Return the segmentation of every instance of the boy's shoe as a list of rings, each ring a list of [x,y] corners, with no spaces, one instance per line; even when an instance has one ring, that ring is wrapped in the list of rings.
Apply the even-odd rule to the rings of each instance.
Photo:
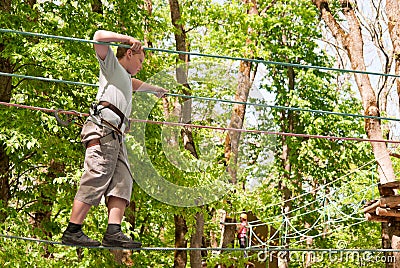
[[[142,245],[142,243],[134,240],[128,237],[123,233],[121,232],[117,232],[119,233],[113,234],[106,233],[103,238],[102,245],[105,247],[114,247],[133,248],[140,248]]]
[[[66,245],[89,246],[99,246],[102,244],[98,241],[94,240],[90,238],[85,234],[84,234],[82,230],[81,230],[76,233],[74,233],[67,231],[64,232],[62,238],[62,243]]]

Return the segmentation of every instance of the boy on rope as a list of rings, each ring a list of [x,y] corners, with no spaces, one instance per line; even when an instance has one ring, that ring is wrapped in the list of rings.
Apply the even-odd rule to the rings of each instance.
[[[80,181],[80,185],[74,200],[70,217],[70,221],[62,237],[62,243],[68,245],[97,246],[133,248],[140,248],[142,244],[126,236],[121,230],[121,224],[125,209],[129,204],[131,197],[133,180],[130,169],[123,135],[129,128],[128,118],[131,112],[132,104],[132,91],[151,91],[161,98],[167,91],[162,88],[150,85],[132,77],[141,70],[145,55],[141,42],[130,36],[103,30],[97,30],[92,40],[100,42],[119,42],[129,44],[130,48],[119,47],[115,56],[110,46],[106,44],[93,44],[100,67],[99,82],[99,89],[96,97],[97,103],[92,106],[90,115],[82,129],[81,135],[82,141],[86,148],[83,174]],[[108,211],[108,226],[101,243],[88,237],[82,230],[82,225],[91,207],[99,205],[102,196],[104,196]]]

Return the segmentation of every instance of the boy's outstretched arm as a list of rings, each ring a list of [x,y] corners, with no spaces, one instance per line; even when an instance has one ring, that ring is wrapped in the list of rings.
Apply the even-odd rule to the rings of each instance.
[[[93,37],[94,42],[95,41],[102,42],[116,42],[127,43],[131,45],[131,49],[134,51],[138,51],[142,49],[142,46],[140,41],[130,36],[113,32],[104,30],[99,30],[97,31],[96,31]],[[107,54],[109,45],[104,44],[94,44],[94,48],[98,56],[103,60],[104,60]]]

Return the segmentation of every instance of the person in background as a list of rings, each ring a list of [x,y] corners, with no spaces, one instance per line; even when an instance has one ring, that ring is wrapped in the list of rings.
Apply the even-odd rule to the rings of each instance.
[[[246,213],[242,213],[240,216],[240,223],[238,226],[237,233],[238,241],[239,239],[240,248],[246,248],[248,243],[247,234],[247,224],[248,226],[247,219],[247,215]]]

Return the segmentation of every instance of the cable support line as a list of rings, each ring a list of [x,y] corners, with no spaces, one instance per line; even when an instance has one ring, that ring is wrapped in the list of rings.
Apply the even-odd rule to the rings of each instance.
[[[264,248],[251,247],[247,248],[187,248],[165,247],[151,247],[135,248],[131,250],[156,251],[220,251],[256,251],[275,252],[273,251],[282,252],[400,252],[400,249],[370,249],[366,248],[364,249],[358,248],[360,249],[326,248],[316,248],[312,249],[296,248],[285,248],[267,245],[270,247]],[[88,247],[80,246],[65,245],[60,242],[56,241],[47,240],[32,238],[15,236],[0,234],[0,237],[7,239],[13,239],[26,241],[30,242],[43,243],[62,246],[83,248],[104,249],[108,250],[113,249],[119,250],[124,249],[126,250],[128,248],[121,248],[105,247],[101,246],[97,247],[86,246]]]
[[[310,214],[317,211],[321,211],[322,210],[318,208],[312,209],[314,210],[304,212],[304,213],[298,215],[294,215],[289,217],[283,214],[268,217],[261,220],[265,221],[269,219],[280,218],[283,215],[287,220],[296,218]],[[330,203],[333,203],[329,196],[334,196],[332,195],[336,193],[341,189],[339,189],[335,191],[332,191],[328,194],[323,196],[318,198],[320,199],[316,199],[309,203],[295,209],[289,211],[288,213],[292,213],[302,208],[307,207],[314,203],[316,203],[320,201],[324,201],[325,200],[320,200],[321,198],[325,199],[326,198],[332,202]],[[352,211],[355,213],[347,214],[343,213],[343,211],[339,210],[338,210],[337,206],[333,206],[335,210],[342,214],[342,215],[347,217],[346,220],[350,219],[355,220],[361,220],[365,218],[356,218],[352,216],[360,213],[359,212],[356,208]],[[369,190],[378,185],[378,183],[376,183],[371,185],[367,188],[363,189],[358,192],[354,192],[346,197],[350,197],[355,195],[358,194],[363,193],[363,198]],[[257,226],[269,225],[273,225],[276,222],[278,222],[278,219],[275,221],[271,221],[263,222],[262,224],[258,224]],[[358,209],[360,209],[362,205],[362,201],[361,200],[358,204]],[[333,220],[332,222],[338,222],[334,220]],[[255,227],[256,225],[252,225],[252,227]],[[372,166],[369,170],[373,168]],[[281,223],[280,219],[279,222]]]
[[[332,191],[328,194],[323,196],[320,196],[313,200],[313,201],[298,207],[287,212],[287,214],[292,214],[292,213],[302,209],[303,208],[308,207],[313,204],[318,202],[323,202],[326,197],[327,199],[327,196],[332,196],[337,191]],[[297,218],[302,216],[307,215],[320,210],[319,208],[316,208],[312,210],[307,210],[307,211],[303,213],[298,215],[294,215],[289,217],[285,216],[289,219]],[[267,220],[267,219],[280,217],[283,215],[281,214],[273,216],[269,217],[268,217],[262,220]],[[360,191],[361,192],[351,193],[353,194],[347,197],[349,197],[356,194],[362,192]],[[370,186],[369,187],[371,188],[377,184]],[[367,189],[369,188],[362,190],[363,191],[369,190]],[[311,193],[312,192],[308,192],[307,194]],[[324,205],[321,203],[322,207]]]
[[[130,46],[125,44],[120,44],[108,42],[104,42],[87,39],[77,38],[73,37],[69,37],[54,35],[38,33],[30,32],[15,30],[10,29],[0,28],[0,32],[5,33],[17,34],[26,36],[30,36],[44,38],[68,41],[78,42],[92,44],[99,44],[115,46],[120,47],[130,48]]]
[[[289,220],[290,218],[301,216],[300,214],[292,217],[289,217],[283,214],[278,215],[273,217],[279,217],[283,215],[285,219],[284,222],[280,222],[280,226],[276,230],[274,236],[269,238],[267,242],[264,242],[259,239],[256,234],[254,234],[255,238],[261,243],[261,247],[267,245],[267,243],[271,242],[277,233],[283,228],[283,223],[287,222],[290,228],[294,230],[294,232],[298,234],[297,236],[291,235],[286,237],[290,239],[295,239],[307,237],[306,234],[313,229],[317,227],[322,226],[328,224],[335,224],[343,222],[350,220],[355,220],[363,222],[366,220],[363,218],[356,218],[352,216],[361,213],[356,209],[353,210],[353,213],[349,214],[344,213],[335,206],[334,205],[334,209],[338,211],[341,214],[347,218],[345,218],[328,220],[317,225],[318,221],[322,218],[322,213],[312,226],[306,229],[298,230],[292,224]],[[348,197],[364,192],[364,196],[369,189],[377,185],[378,184],[373,184],[366,189],[360,190],[362,191],[352,193],[351,195],[347,196]],[[326,196],[331,196],[339,191],[334,191],[324,196],[331,200]],[[271,222],[267,222],[262,225],[272,225]],[[358,208],[361,208],[361,202],[358,203]],[[253,233],[252,228],[255,225],[252,225],[250,230]],[[303,215],[309,214],[309,212],[302,214]],[[313,211],[321,210],[319,209],[314,209]]]
[[[400,144],[400,140],[370,139],[359,138],[353,137],[342,137],[321,135],[307,134],[294,133],[286,132],[268,131],[262,130],[242,129],[225,127],[218,127],[206,125],[202,125],[183,123],[164,121],[157,121],[142,119],[136,119],[128,118],[132,122],[141,123],[145,123],[161,125],[173,126],[188,127],[202,129],[210,129],[224,131],[234,131],[244,133],[251,133],[272,135],[285,136],[322,139],[335,140],[355,141],[362,142],[380,142],[387,143]],[[69,111],[58,109],[51,109],[39,107],[25,105],[13,104],[5,102],[0,102],[0,105],[11,106],[15,107],[41,111],[45,112],[49,112],[81,116],[88,116],[88,114],[73,111]]]
[[[366,220],[363,218],[356,218],[352,216],[360,213],[357,211],[353,211],[355,212],[349,215],[347,214],[342,213],[347,217],[344,219],[335,220],[331,220],[324,222],[323,222],[317,225],[318,222],[322,216],[322,214],[320,214],[320,216],[314,224],[310,227],[306,229],[304,229],[300,231],[295,228],[289,220],[289,219],[290,218],[285,215],[282,216],[286,217],[284,221],[294,230],[294,232],[298,234],[297,236],[291,236],[290,234],[286,237],[290,239],[295,239],[303,237],[309,237],[305,235],[314,228],[328,224],[333,224],[347,221],[350,219],[355,219],[359,221],[362,220],[363,223]],[[279,231],[282,226],[282,223],[281,226],[276,230]]]
[[[400,75],[358,70],[346,69],[302,64],[273,61],[270,61],[262,59],[254,59],[241,57],[225,56],[217,55],[195,52],[179,51],[166,49],[145,47],[142,49],[149,51],[163,52],[173,54],[180,54],[196,56],[229,60],[236,61],[243,61],[263,64],[268,65],[274,65],[307,69],[312,69],[328,71],[333,71],[343,73],[354,73],[372,75],[391,77],[400,78]],[[130,46],[122,44],[103,42],[79,38],[61,36],[28,32],[10,29],[0,28],[0,32],[5,33],[10,33],[22,35],[39,37],[44,38],[57,39],[67,41],[71,41],[94,44],[105,44],[115,46],[130,48]]]
[[[96,87],[99,85],[95,84],[80,82],[70,81],[66,80],[56,79],[44,77],[32,76],[17,74],[4,72],[0,72],[0,76],[16,77],[17,78],[27,79],[43,81],[50,82],[59,83],[63,83],[73,85],[83,86]]]
[[[283,110],[305,112],[320,114],[335,115],[337,116],[370,119],[384,120],[391,121],[400,122],[400,118],[388,117],[374,116],[348,113],[328,111],[325,110],[309,109],[297,107],[274,105],[259,103],[239,101],[233,100],[229,100],[207,97],[196,96],[174,93],[166,93],[165,96],[179,97],[189,99],[193,99],[211,101],[224,103],[245,105],[259,107]],[[17,77],[15,78],[29,79],[50,82],[59,83],[63,83],[73,85],[92,87],[98,87],[97,84],[88,83],[66,80],[35,76],[24,75],[4,72],[0,72],[0,76]],[[154,92],[146,91],[140,91],[146,93],[155,94]]]
[[[253,230],[253,227],[249,227],[249,235],[250,239],[248,239],[248,244],[250,248],[251,244],[253,238],[257,240],[259,243],[263,243],[264,241],[261,240]]]
[[[279,228],[277,228],[276,234],[281,229],[283,224],[286,223],[285,227],[286,226],[289,226],[294,232],[298,234],[297,236],[289,236],[292,234],[289,234],[286,238],[294,239],[302,237],[308,237],[306,234],[313,230],[317,227],[320,226],[328,224],[326,223],[328,222],[323,222],[319,224],[318,224],[321,219],[323,216],[321,213],[318,218],[313,224],[313,225],[308,228],[300,230],[297,230],[286,215],[282,214],[284,218],[284,220],[281,224]],[[346,218],[345,220],[333,221],[331,222],[336,223],[343,222],[347,220]],[[263,243],[258,237],[254,232],[254,234],[255,238],[261,242]],[[272,241],[272,237],[266,242],[264,243],[270,243],[268,242]],[[363,218],[361,219],[357,219],[359,220],[363,220]],[[251,227],[251,232],[253,232],[252,229]],[[268,225],[267,222],[266,225]]]
[[[346,227],[350,227],[364,222],[367,220],[363,219],[360,221],[355,223],[348,226],[342,226],[328,232],[312,236],[306,235],[305,234],[309,232],[312,228],[304,229],[302,230],[307,230],[307,232],[303,233],[295,228],[289,221],[288,224],[289,224],[291,229],[292,229],[299,234],[296,236],[291,236],[291,234],[286,235],[286,238],[289,239],[310,238],[316,238],[320,236],[330,234],[334,232],[335,231],[342,229]],[[269,243],[273,241],[273,237],[271,237],[266,241],[261,243],[261,246],[268,246]],[[328,222],[324,222],[318,225],[315,225],[318,221],[317,220],[314,224],[315,226],[313,228],[324,225],[328,224],[326,223]],[[281,230],[283,223],[282,223],[280,227],[275,232],[274,236]],[[304,241],[297,241],[293,243],[290,244],[297,244],[302,242]],[[336,221],[339,222],[344,222],[344,220],[342,221]],[[279,246],[283,248],[285,246]],[[286,220],[283,221],[286,222]]]
[[[195,96],[191,96],[182,94],[170,93],[166,93],[166,95],[171,96],[180,97],[190,99],[197,99],[211,101],[226,103],[245,105],[260,107],[276,109],[281,110],[298,111],[303,112],[307,112],[319,114],[336,115],[345,117],[345,116],[358,118],[384,120],[400,122],[400,118],[385,117],[356,114],[328,111],[324,110],[310,109],[295,107],[286,106],[274,105],[259,103],[247,102],[231,100],[227,100],[208,97]]]
[[[278,221],[278,217],[279,219],[283,215],[287,221],[304,216],[310,214],[314,212],[321,212],[322,208],[316,208],[312,210],[304,212],[304,213],[297,215],[288,216],[283,214],[281,214],[269,217],[262,220],[266,221],[261,224],[258,224],[258,226],[269,225],[271,225]],[[334,211],[335,210],[340,214],[341,214],[346,217],[346,220],[350,219],[353,220],[361,220],[365,218],[352,217],[354,215],[361,213],[356,209],[353,210],[353,213],[349,214],[347,214],[340,210],[337,206],[333,206]],[[325,201],[323,200],[319,200],[317,199],[312,202],[306,205],[297,208],[288,212],[288,214],[291,214],[296,211],[302,209],[300,208],[308,207],[310,204],[315,203],[319,201]],[[353,195],[364,192],[364,197],[368,190],[377,185],[378,184],[373,185],[366,189],[364,189],[359,192],[353,193],[347,197],[353,196]],[[334,194],[334,192],[327,194],[323,197],[326,198],[333,203],[329,196]],[[272,218],[276,218],[276,221],[267,221],[266,220]],[[358,209],[360,209],[362,205],[360,201],[358,204]],[[320,213],[320,217],[324,214]],[[255,228],[255,225],[250,226]],[[331,203],[329,207],[332,207]]]
[[[368,191],[374,187],[378,185],[378,183],[371,185],[367,188],[363,189],[358,192],[355,192],[345,197],[348,198],[357,194],[359,194],[363,193],[363,198],[360,199],[364,200],[363,199]],[[348,214],[343,213],[343,211],[339,210],[337,206],[333,205],[334,210],[338,211],[338,212],[344,216],[348,216],[346,217],[349,218],[357,220],[364,219],[362,218],[355,218],[351,216],[360,212],[356,209],[352,210],[356,213]],[[298,215],[294,215],[289,217],[285,216],[287,219],[291,219],[296,218],[307,215],[313,213],[311,212],[321,211],[321,209],[317,208],[313,210],[304,212],[304,213]],[[333,191],[328,194],[323,196],[323,199],[327,198],[331,203],[327,206],[331,207],[333,203],[334,203],[330,197],[332,197],[338,190],[337,191]],[[301,209],[302,208],[307,207],[311,204],[316,202],[318,201],[317,199],[312,202],[297,208],[288,212],[288,214]],[[362,202],[361,200],[358,204],[358,208],[359,210],[362,206]],[[336,204],[340,204],[340,201],[339,203]],[[281,215],[276,215],[279,216]]]
[[[25,105],[12,103],[4,102],[0,102],[0,105],[2,105],[10,107],[20,108],[43,112],[48,113],[53,113],[57,112],[57,113],[70,115],[83,116],[84,116],[86,117],[90,115],[87,113],[81,113],[76,111],[66,110],[56,109],[46,108],[34,106]]]
[[[97,249],[116,250],[123,250],[146,251],[259,251],[258,249],[246,248],[190,248],[168,247],[153,247],[131,248],[114,247],[94,246],[90,246],[68,245],[61,243],[63,242],[49,240],[32,238],[28,237],[15,236],[11,235],[0,234],[0,237],[6,239],[13,239],[46,244],[64,246],[68,247],[85,248]]]
[[[353,212],[355,213],[347,214],[345,213],[340,209],[337,208],[339,207],[333,206],[334,210],[343,216],[347,218],[345,219],[358,220],[365,219],[363,218],[353,217],[353,215],[362,213],[360,211],[360,210],[362,206],[362,201],[358,203],[357,209],[354,209]],[[327,197],[328,200],[332,202],[331,199],[330,199]]]
[[[238,248],[187,248],[165,247],[153,247],[131,248],[114,247],[94,246],[88,246],[68,245],[61,243],[63,242],[40,239],[25,237],[16,236],[0,234],[0,237],[7,239],[14,239],[32,242],[42,243],[54,245],[58,245],[70,247],[85,248],[99,249],[116,250],[131,250],[142,251],[140,250],[147,251],[173,251],[177,250],[182,251],[209,251],[213,250],[236,251],[243,251],[246,249]]]
[[[266,218],[263,218],[264,221],[263,225],[269,225],[274,223],[275,222],[280,221],[280,217],[284,214],[277,214],[279,215],[270,216]],[[317,199],[316,199],[302,206],[298,207],[296,207],[296,209],[291,210],[288,212],[287,212],[288,214],[302,209],[303,208],[310,206],[312,204],[323,201],[323,200]],[[290,216],[289,218],[293,218],[301,216],[306,215],[319,210],[319,209],[316,208],[316,209],[309,211],[308,211],[303,214]],[[274,220],[275,218],[275,221],[272,221]],[[270,220],[271,218],[272,220]]]
[[[250,232],[252,235],[253,233],[255,237],[263,246],[265,243],[269,243],[273,240],[278,238],[274,238],[279,234],[279,230],[281,230],[284,223],[282,220],[280,223],[280,225],[276,230],[273,235],[270,236],[266,242],[265,242],[261,240],[260,239],[254,232],[252,227],[250,227]],[[257,247],[259,246],[254,246],[251,248]],[[251,239],[249,239],[249,242],[251,242]]]
[[[243,129],[224,127],[218,127],[206,125],[201,125],[184,123],[163,121],[157,121],[142,119],[130,119],[131,122],[145,123],[171,126],[190,127],[202,129],[209,129],[225,131],[234,131],[243,133],[247,133],[264,134],[271,135],[286,136],[306,138],[313,138],[333,140],[359,141],[362,142],[382,142],[389,143],[400,144],[400,140],[398,141],[392,140],[368,139],[352,137],[342,137],[322,135],[308,134],[295,133],[287,132],[269,131],[261,130]]]

